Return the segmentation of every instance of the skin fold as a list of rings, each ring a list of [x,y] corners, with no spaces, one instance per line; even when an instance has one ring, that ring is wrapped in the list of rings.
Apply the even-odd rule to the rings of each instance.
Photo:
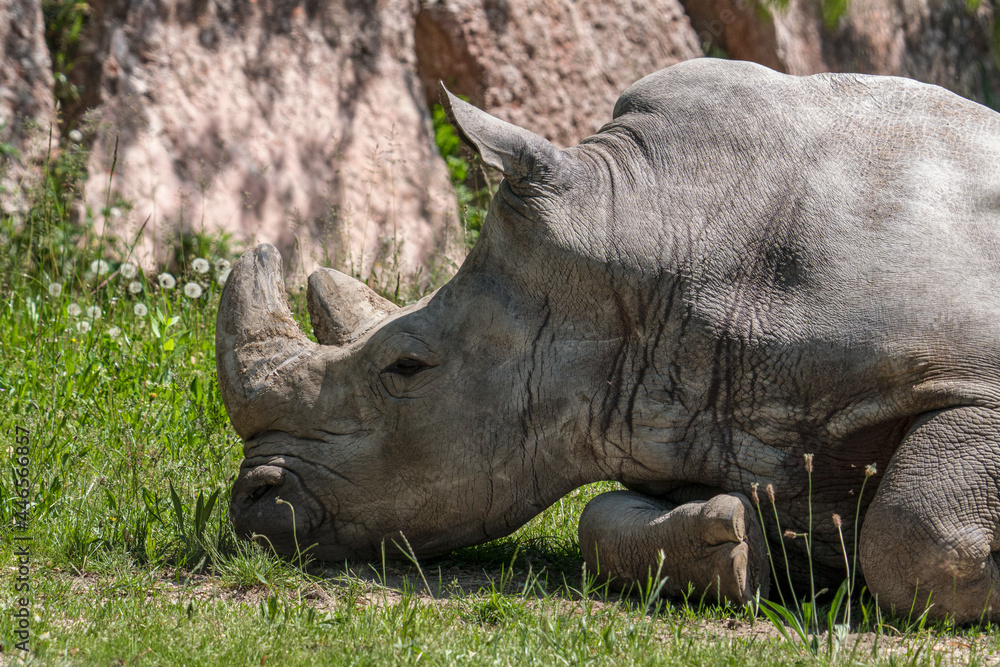
[[[845,576],[841,541],[831,515],[840,515],[847,553],[854,553],[855,515],[860,516],[860,562],[867,585],[884,608],[906,612],[915,599],[936,618],[995,618],[1000,520],[1000,415],[1000,115],[939,88],[897,78],[854,75],[786,76],[752,64],[699,58],[644,77],[621,95],[608,125],[576,147],[563,149],[443,93],[454,124],[484,162],[504,174],[476,246],[452,281],[415,305],[398,309],[348,277],[324,268],[309,278],[309,306],[317,344],[300,332],[285,304],[280,255],[266,244],[248,252],[234,266],[220,303],[217,349],[220,389],[234,428],[244,440],[245,459],[232,493],[231,516],[241,535],[263,535],[283,554],[305,550],[326,559],[378,557],[385,543],[428,557],[508,534],[574,488],[598,480],[617,480],[630,490],[597,497],[580,518],[581,550],[591,569],[623,588],[659,569],[669,580],[668,593],[695,588],[741,602],[770,586],[765,544],[780,552],[779,528],[806,533],[812,505],[813,562],[818,585],[837,585]],[[785,540],[794,580],[808,572],[803,540]]]

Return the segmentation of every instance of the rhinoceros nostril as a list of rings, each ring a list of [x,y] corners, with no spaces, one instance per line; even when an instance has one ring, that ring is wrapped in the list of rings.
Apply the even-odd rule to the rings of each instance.
[[[269,491],[274,488],[274,484],[264,484],[252,490],[248,497],[249,504],[255,503],[263,497]]]
[[[234,492],[234,499],[242,499],[239,504],[246,508],[253,505],[264,497],[271,490],[282,485],[284,481],[285,472],[283,468],[265,465],[256,467],[248,471],[237,484],[237,488]]]

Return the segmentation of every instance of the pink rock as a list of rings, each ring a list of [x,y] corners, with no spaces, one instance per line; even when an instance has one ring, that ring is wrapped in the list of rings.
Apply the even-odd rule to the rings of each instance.
[[[465,250],[453,190],[432,138],[428,106],[437,100],[437,79],[498,116],[543,135],[560,146],[573,145],[608,122],[618,95],[639,77],[714,48],[787,72],[856,71],[911,76],[987,102],[997,91],[998,74],[991,48],[992,4],[983,1],[969,11],[964,0],[896,2],[892,0],[852,0],[846,14],[830,29],[825,25],[818,0],[790,0],[785,10],[767,9],[753,0],[386,0],[376,3],[285,3],[274,0],[209,0],[203,3],[95,0],[72,78],[81,95],[77,105],[65,105],[62,112],[94,142],[85,199],[101,224],[104,207],[127,201],[135,208],[111,220],[110,231],[129,243],[145,228],[134,258],[146,264],[167,259],[181,233],[227,231],[245,243],[274,242],[299,273],[323,263],[385,284],[459,263]],[[0,133],[0,140],[20,150],[22,160],[7,165],[7,201],[30,163],[38,164],[47,146],[27,141],[27,118],[46,126],[52,119],[52,78],[39,7],[25,0],[0,0],[0,115],[13,119]]]
[[[853,72],[904,76],[939,85],[978,101],[990,102],[1000,95],[1000,78],[993,51],[993,8],[989,2],[979,2],[970,10],[964,0],[898,2],[894,0],[851,0],[844,14],[828,26],[817,0],[790,0],[784,10],[750,0],[681,0],[706,51],[718,46],[734,59],[752,60],[784,72],[803,75],[828,71]]]
[[[442,78],[455,93],[466,95],[473,103],[510,122],[533,130],[559,145],[568,146],[593,133],[611,119],[611,111],[620,93],[640,77],[681,61],[702,55],[694,32],[677,0],[621,0],[611,3],[594,0],[526,0],[522,2],[503,0],[433,0],[422,3],[416,26],[416,44],[419,72],[430,102],[437,101],[431,83]]]
[[[25,208],[24,193],[40,173],[39,164],[43,162],[49,147],[49,130],[54,121],[54,110],[51,62],[44,38],[44,26],[40,2],[31,0],[0,0],[0,144],[5,145],[0,153],[0,210],[13,211]],[[53,147],[58,147],[58,130],[52,136]]]
[[[413,36],[418,3],[406,0],[377,3],[321,3],[310,10],[275,2],[208,2],[199,11],[182,2],[168,0],[154,5],[141,3],[118,9],[115,3],[96,4],[89,45],[92,65],[90,93],[98,99],[90,121],[96,133],[86,200],[96,212],[103,208],[110,188],[112,204],[118,196],[135,206],[112,230],[129,242],[148,218],[137,260],[164,259],[180,233],[228,231],[249,243],[269,241],[291,254],[294,270],[305,271],[318,263],[343,268],[366,278],[374,273],[386,284],[426,267],[458,259],[462,245],[453,192],[444,165],[433,145],[425,93],[415,75]]]

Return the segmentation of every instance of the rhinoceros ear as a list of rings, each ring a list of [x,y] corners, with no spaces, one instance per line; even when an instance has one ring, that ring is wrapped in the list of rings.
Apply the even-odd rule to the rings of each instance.
[[[344,345],[352,342],[396,310],[398,306],[383,298],[360,281],[332,269],[320,268],[308,278],[307,305],[317,341],[324,345]]]
[[[507,179],[516,183],[532,180],[543,181],[550,179],[558,172],[562,157],[560,151],[544,138],[525,129],[498,119],[453,95],[440,82],[439,87],[442,100],[451,122],[457,129],[462,139],[480,155],[485,164],[502,172]]]

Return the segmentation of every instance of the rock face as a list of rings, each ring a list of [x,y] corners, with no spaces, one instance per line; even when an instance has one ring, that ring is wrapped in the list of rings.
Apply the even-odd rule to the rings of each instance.
[[[164,257],[180,232],[215,232],[219,227],[251,242],[266,240],[292,252],[298,270],[320,263],[342,267],[366,278],[374,272],[386,280],[442,260],[460,243],[453,189],[432,140],[426,96],[415,76],[414,26],[418,8],[415,1],[325,3],[223,0],[205,2],[104,0],[96,3],[87,49],[90,66],[82,69],[80,84],[94,109],[88,125],[94,142],[87,195],[93,210],[104,208],[108,190],[136,207],[113,231],[129,241],[148,218],[140,260]]]
[[[431,0],[423,2],[416,23],[416,44],[419,73],[431,103],[437,100],[432,84],[441,78],[454,93],[468,96],[471,102],[508,121],[532,129],[560,146],[573,145],[611,120],[610,111],[621,92],[640,77],[672,64],[702,55],[696,36],[677,0],[619,0],[612,3],[595,0],[524,0]]]
[[[67,127],[81,127],[92,150],[85,198],[101,223],[106,206],[126,201],[134,207],[110,229],[130,244],[143,227],[137,258],[146,263],[166,259],[180,234],[224,230],[248,243],[273,242],[299,271],[320,263],[389,282],[429,266],[460,261],[463,246],[453,190],[432,138],[428,105],[437,101],[437,80],[504,120],[532,129],[560,146],[573,145],[606,124],[618,95],[637,79],[663,67],[721,49],[732,58],[752,60],[785,72],[857,71],[910,76],[995,106],[1000,80],[992,49],[993,5],[985,0],[966,10],[966,0],[852,0],[845,15],[828,27],[819,0],[789,0],[784,10],[755,0],[355,0],[325,3],[312,0],[94,0],[71,77],[81,98],[62,107]],[[0,153],[7,174],[0,206],[8,205],[28,166],[44,154],[48,132],[30,132],[32,122],[46,126],[52,121],[52,75],[37,1],[0,0],[0,144],[14,146],[20,159]]]
[[[48,147],[49,129],[54,119],[53,89],[51,64],[44,37],[44,25],[40,3],[33,0],[0,0],[0,211],[19,209],[22,205],[22,191],[32,173],[29,166],[42,160]],[[58,146],[58,131],[53,133],[53,142]]]
[[[915,0],[903,3],[887,0],[858,0],[852,4],[846,17],[838,24],[824,44],[823,59],[837,70],[901,75],[942,86],[960,94],[995,106],[1000,88],[1000,73],[996,65],[993,46],[994,7],[989,1],[978,2],[975,9],[968,9],[965,0]]]
[[[993,106],[1000,100],[1000,76],[993,53],[994,8],[989,2],[967,3],[963,0],[852,0],[841,17],[825,21],[821,5],[817,0],[790,0],[785,9],[768,8],[753,0],[682,0],[703,48],[708,52],[717,46],[736,59],[752,60],[784,72],[801,75],[828,71],[899,75],[942,86],[962,95]]]
[[[148,218],[139,260],[165,257],[178,232],[214,231],[218,226],[252,242],[269,241],[290,253],[298,270],[323,262],[360,274],[409,273],[443,259],[460,261],[461,238],[453,191],[432,141],[427,103],[436,101],[438,77],[513,122],[531,126],[566,146],[596,131],[607,119],[617,95],[638,77],[701,53],[677,0],[631,1],[613,11],[599,1],[517,4],[491,0],[425,3],[409,0],[333,3],[215,0],[206,3],[97,1],[78,83],[92,112],[89,124],[93,145],[87,201],[95,212],[105,208],[108,191],[136,207],[112,231],[129,241]]]

